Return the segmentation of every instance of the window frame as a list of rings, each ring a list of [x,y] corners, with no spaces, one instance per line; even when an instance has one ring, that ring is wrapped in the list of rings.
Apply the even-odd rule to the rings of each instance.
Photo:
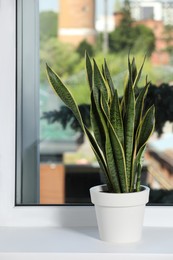
[[[16,96],[16,115],[17,119],[16,130],[16,146],[18,147],[16,157],[16,204],[38,204],[40,191],[39,170],[40,165],[39,158],[39,120],[38,122],[39,114],[39,90],[38,86],[40,81],[39,78],[39,15],[39,0],[32,0],[28,1],[24,0],[17,0],[16,3],[16,59],[21,62],[16,62],[16,87],[17,91]]]
[[[0,30],[1,34],[0,49],[0,70],[1,74],[0,79],[0,86],[7,86],[0,89],[0,120],[1,124],[0,147],[0,226],[55,226],[59,227],[76,226],[96,226],[96,220],[94,206],[15,206],[15,193],[16,177],[15,173],[16,167],[16,155],[17,151],[16,142],[16,0],[1,0],[0,5]],[[144,225],[149,226],[173,227],[173,206],[148,206],[146,209]]]

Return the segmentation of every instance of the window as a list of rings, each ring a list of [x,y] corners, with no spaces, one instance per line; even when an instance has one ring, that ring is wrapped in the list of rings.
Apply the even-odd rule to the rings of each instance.
[[[145,7],[141,8],[141,17],[143,20],[152,19],[154,18],[153,11],[153,7]]]
[[[68,206],[66,207],[52,206],[50,207],[46,206],[42,207],[36,206],[15,206],[15,159],[17,151],[15,148],[15,126],[16,116],[15,112],[16,104],[16,31],[15,23],[16,15],[16,1],[12,0],[1,0],[0,17],[1,38],[0,47],[0,69],[1,73],[0,82],[0,86],[7,86],[5,87],[1,87],[0,104],[1,133],[0,138],[0,199],[0,225],[3,226],[90,226],[96,224],[94,211],[93,207],[86,206],[82,207],[76,206],[72,207]],[[172,207],[151,207],[146,208],[145,225],[160,226],[172,226],[172,221],[173,211]],[[29,1],[32,6],[31,10],[35,9],[36,0],[33,1]],[[4,30],[4,24],[6,25]]]
[[[45,66],[46,61],[60,74],[76,96],[87,119],[89,115],[89,103],[86,99],[87,90],[82,61],[84,54],[84,48],[88,48],[90,53],[100,59],[102,50],[102,45],[99,40],[99,35],[95,29],[95,12],[97,18],[101,15],[105,16],[104,9],[99,11],[97,1],[95,6],[92,0],[88,1],[87,13],[82,2],[76,2],[76,6],[67,1],[49,1],[49,5],[45,0],[33,2],[18,0],[17,5],[17,126],[17,162],[16,205],[60,204],[75,205],[81,204],[86,205],[90,204],[89,188],[102,182],[99,168],[90,148],[71,113],[54,94],[49,85],[46,77]],[[163,110],[164,103],[160,95],[171,95],[172,87],[168,85],[172,80],[170,73],[172,69],[171,60],[172,54],[168,49],[172,48],[172,42],[164,39],[160,42],[160,35],[164,32],[169,38],[173,31],[166,29],[164,18],[159,22],[152,17],[143,16],[131,22],[128,32],[128,43],[118,43],[118,32],[124,34],[126,29],[115,21],[113,27],[108,25],[108,45],[110,53],[107,57],[111,67],[114,66],[112,60],[116,58],[120,68],[124,67],[124,71],[118,70],[125,75],[126,55],[122,55],[123,47],[127,54],[129,46],[136,51],[135,56],[142,58],[141,49],[141,41],[146,40],[145,45],[150,51],[150,55],[146,63],[146,71],[154,82],[148,99],[153,97],[159,115],[156,129],[159,135],[162,131],[166,132],[159,139],[155,133],[148,147],[145,158],[146,164],[143,171],[143,182],[149,184],[151,188],[150,202],[156,204],[172,204],[173,200],[172,183],[172,166],[171,161],[172,147],[168,145],[172,143],[172,125],[167,123],[163,130],[164,122],[172,120],[169,116],[165,116]],[[119,14],[124,7],[133,18],[133,10],[128,4],[116,6]],[[145,4],[143,8],[145,14],[150,15],[150,9],[154,10],[158,5],[151,7]],[[123,85],[121,77],[113,77],[116,85]],[[170,99],[164,109],[171,115]],[[160,151],[160,143],[164,143],[164,150]],[[138,38],[133,45],[135,32]],[[112,11],[108,9],[109,16],[113,16]],[[166,12],[164,4],[160,10]],[[160,28],[155,32],[155,25]],[[114,15],[116,21],[117,17],[116,11]],[[80,18],[84,23],[79,24]],[[107,19],[108,24],[113,22]],[[160,85],[159,92],[156,86]],[[101,32],[104,33],[104,25]],[[82,95],[77,95],[81,91]],[[60,13],[56,11],[61,9]]]

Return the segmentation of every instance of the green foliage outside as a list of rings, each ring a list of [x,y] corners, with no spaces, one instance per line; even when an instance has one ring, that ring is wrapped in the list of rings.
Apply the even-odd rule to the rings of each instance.
[[[94,49],[92,45],[90,44],[85,40],[83,40],[79,45],[76,50],[77,52],[80,56],[82,58],[84,57],[86,50],[90,56],[93,56],[94,54]]]
[[[82,104],[85,103],[89,104],[88,94],[89,90],[87,84],[84,67],[84,49],[91,50],[89,51],[91,58],[93,55],[100,67],[103,59],[102,44],[102,37],[100,34],[98,37],[96,46],[91,47],[85,40],[76,49],[72,46],[58,41],[57,32],[57,14],[53,12],[44,12],[40,14],[40,32],[41,36],[40,47],[40,73],[41,87],[44,88],[48,85],[45,67],[46,62],[61,76],[63,80],[70,88],[78,103]],[[121,95],[123,91],[122,87],[124,78],[127,71],[127,63],[126,58],[129,51],[129,47],[132,47],[131,54],[135,54],[137,65],[138,66],[146,53],[146,49],[151,53],[154,47],[153,37],[149,29],[142,25],[134,27],[131,26],[132,22],[128,1],[125,1],[125,5],[123,10],[125,14],[125,17],[122,22],[122,26],[112,33],[110,37],[114,38],[114,44],[110,42],[110,51],[106,56],[115,86],[116,86]],[[153,84],[159,85],[163,82],[168,82],[173,81],[173,76],[172,69],[159,66],[153,66],[149,57],[148,57],[145,63],[144,70],[144,75],[149,75],[149,78]],[[142,87],[145,81],[145,77],[141,78],[140,86]],[[112,48],[118,48],[115,52]],[[121,45],[123,41],[125,45]],[[129,26],[132,31],[129,30]],[[125,46],[123,50],[122,46]]]
[[[65,83],[69,86],[74,96],[80,104],[84,103],[88,104],[89,102],[88,93],[89,91],[85,74],[84,65],[84,59],[81,59],[79,55],[71,46],[60,43],[57,39],[51,39],[44,43],[40,52],[41,61],[41,65],[40,72],[41,81],[44,85],[48,85],[45,67],[46,62],[61,76]],[[127,62],[126,57],[128,53],[127,51],[125,52],[115,53],[111,53],[107,54],[107,60],[112,75],[113,81],[120,94],[122,94],[123,90],[122,86],[124,81],[124,76],[127,71]],[[149,80],[154,84],[158,85],[164,82],[168,82],[173,81],[173,73],[171,68],[166,68],[162,66],[153,66],[149,57],[146,60],[145,65],[143,71],[144,71],[143,75],[149,75]],[[94,56],[100,67],[103,59],[103,54],[104,53],[100,52]],[[143,52],[135,55],[137,65],[139,65],[144,56]],[[142,76],[141,80],[139,83],[139,87],[143,86],[145,82],[145,76]]]
[[[40,76],[41,82],[43,82],[47,81],[45,70],[45,64],[46,62],[52,66],[54,65],[54,69],[56,70],[58,74],[66,78],[68,76],[74,73],[76,69],[76,64],[80,61],[79,56],[74,50],[72,46],[64,43],[59,42],[57,38],[51,38],[46,41],[42,42],[40,52],[40,59],[41,67]]]
[[[143,25],[136,25],[131,17],[131,13],[129,1],[125,1],[124,6],[121,11],[123,15],[123,17],[121,23],[114,31],[109,34],[109,43],[110,51],[113,52],[119,52],[132,50],[135,53],[142,52],[140,51],[147,53],[149,56],[154,51],[155,45],[155,38],[154,34],[151,29],[150,29]],[[141,51],[141,47],[142,45],[142,49]]]
[[[141,45],[143,53],[146,53],[150,55],[153,51],[155,47],[155,37],[152,31],[148,28],[143,25],[137,25],[133,27],[126,28],[122,26],[119,27],[109,35],[109,43],[110,51],[113,52],[120,52],[123,50],[131,50],[135,53],[141,52]]]
[[[65,80],[71,91],[78,103],[83,104],[83,103],[87,104],[91,103],[88,97],[89,90],[85,74],[85,70],[81,70],[84,68],[84,64],[83,59],[76,67],[76,74],[68,77],[70,78]],[[119,95],[122,95],[123,91],[124,77],[127,73],[127,53],[123,53],[117,54],[107,54],[107,60],[112,76],[113,82],[119,93]],[[159,85],[163,82],[169,82],[173,81],[173,71],[172,67],[166,68],[163,66],[153,66],[151,62],[150,58],[147,58],[143,70],[143,74],[139,82],[138,87],[143,87],[145,83],[146,76],[148,75],[149,80],[154,84]],[[95,58],[100,68],[103,58],[103,53],[98,53]],[[135,55],[136,59],[137,66],[140,66],[141,61],[144,57],[144,55],[140,53]]]
[[[40,15],[40,40],[43,41],[47,40],[48,39],[53,37],[56,38],[58,33],[58,14],[52,11],[47,11],[45,12],[41,12]]]

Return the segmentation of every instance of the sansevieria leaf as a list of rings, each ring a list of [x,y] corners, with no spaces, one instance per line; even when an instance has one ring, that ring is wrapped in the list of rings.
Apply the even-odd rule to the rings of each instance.
[[[83,123],[80,112],[76,103],[71,93],[67,88],[62,82],[58,75],[47,65],[47,71],[48,77],[50,84],[51,85],[53,89],[56,93],[69,108],[71,109],[75,116],[84,131],[84,129]]]
[[[124,145],[124,129],[122,117],[121,112],[119,100],[118,95],[118,93],[116,89],[114,91],[114,95],[111,103],[110,110],[110,121],[114,130],[116,133],[122,145],[123,147]]]
[[[93,70],[94,70],[93,74],[94,82],[94,89],[96,89],[100,91],[101,91],[104,96],[106,102],[108,105],[110,98],[110,90],[103,77],[98,67],[96,62],[95,61],[94,59],[93,63],[94,61],[94,66]],[[93,91],[94,96],[95,98],[95,91]],[[108,112],[107,110],[106,112]]]
[[[133,85],[134,90],[136,88],[139,81],[141,77],[142,72],[146,58],[146,55],[143,60],[143,62],[137,74],[133,84]]]
[[[139,149],[134,165],[135,169],[137,178],[136,183],[136,190],[139,191],[140,191],[141,174],[142,168],[142,163],[143,155],[145,150],[146,144],[145,144]]]
[[[135,113],[135,133],[136,131],[138,126],[141,121],[144,107],[144,103],[146,95],[147,95],[148,89],[150,83],[147,83],[145,87],[141,90],[136,100]]]
[[[130,58],[128,55],[128,67],[129,77],[128,78],[127,87],[132,86],[136,77],[136,75],[134,75],[134,66],[132,65],[135,65],[134,61],[134,57],[131,64]],[[136,71],[135,72],[136,74]]]
[[[128,187],[126,171],[126,167],[124,151],[120,141],[115,131],[114,130],[112,125],[104,110],[103,103],[103,97],[101,94],[101,105],[103,113],[104,113],[105,119],[107,121],[108,129],[109,129],[110,143],[108,147],[107,148],[107,153],[110,148],[111,153],[113,154],[114,162],[115,163],[116,163],[118,174],[120,182],[120,187],[121,185],[122,192],[128,192]]]
[[[86,72],[90,91],[90,102],[91,100],[90,113],[91,129],[87,128],[83,121],[78,105],[70,92],[61,80],[59,76],[47,65],[47,72],[49,81],[56,93],[62,100],[72,111],[87,137],[105,178],[109,192],[132,192],[140,190],[140,184],[143,154],[148,140],[154,130],[155,122],[155,110],[153,105],[144,113],[144,104],[149,86],[147,80],[145,86],[140,92],[138,96],[138,84],[140,80],[145,60],[145,58],[139,70],[137,70],[135,59],[130,60],[128,56],[128,74],[125,83],[124,93],[120,103],[120,98],[117,91],[114,87],[111,75],[105,60],[102,66],[102,71],[101,73],[95,60],[94,59],[92,64],[88,54],[86,52],[85,59]]]
[[[102,111],[100,109],[100,93],[102,92],[105,98],[104,101],[104,109],[108,117],[109,117],[110,112],[109,105],[109,95],[108,90],[106,86],[106,82],[104,81],[102,75],[100,80],[100,75],[101,75],[98,67],[95,61],[94,60],[94,64],[93,81],[93,95],[94,101],[96,105],[98,111]]]
[[[145,114],[140,126],[137,139],[138,144],[137,147],[137,153],[141,147],[147,142],[151,134],[153,133],[155,124],[154,120],[155,110],[154,106],[152,106],[147,110],[146,114]]]
[[[119,175],[118,170],[116,166],[115,159],[113,153],[112,146],[112,142],[111,142],[109,134],[108,129],[105,129],[106,138],[105,149],[105,157],[107,161],[108,168],[109,174],[113,188],[115,193],[120,193],[121,191],[121,186],[119,180]]]
[[[144,152],[146,147],[146,143],[145,143],[142,145],[136,155],[137,145],[136,143],[138,142],[135,142],[134,155],[135,158],[133,158],[133,173],[131,177],[131,183],[130,192],[132,192],[136,189],[138,192],[140,189],[141,172],[142,170],[142,161]]]
[[[124,119],[124,144],[126,163],[126,168],[128,181],[129,189],[130,187],[130,183],[132,164],[133,155],[134,137],[134,130],[135,112],[135,100],[134,91],[132,88],[132,86],[129,86],[129,90],[130,89],[128,97],[126,101],[126,113]]]
[[[103,69],[104,67],[104,72],[105,78],[107,82],[110,89],[111,95],[112,97],[114,94],[114,87],[113,80],[112,80],[108,66],[106,62],[106,60],[104,60],[104,64]]]
[[[90,132],[87,128],[88,127],[84,126],[78,107],[76,104],[72,95],[70,92],[62,82],[61,80],[55,72],[47,65],[47,70],[48,78],[50,82],[51,86],[52,86],[56,93],[62,100],[72,111],[77,119],[82,128],[86,134],[90,142],[92,150],[93,150],[100,165],[102,169],[103,170],[104,170],[106,176],[108,175],[107,172],[107,167],[104,159],[101,153],[98,145],[94,138],[92,136]]]
[[[86,127],[85,129],[86,133],[88,138],[90,142],[91,147],[94,153],[99,164],[102,171],[103,171],[105,178],[106,179],[109,192],[114,192],[114,188],[110,177],[111,177],[109,173],[107,165],[105,159],[101,153],[99,148],[92,135],[88,129]]]
[[[89,56],[87,52],[85,54],[86,70],[87,76],[90,89],[91,92],[92,90],[93,78],[93,74],[91,61]]]
[[[135,80],[137,75],[137,69],[135,61],[135,58],[132,59],[131,68],[131,72],[132,84]]]
[[[96,121],[95,123],[93,122],[91,123],[95,126],[93,128],[95,137],[99,142],[106,161],[109,179],[114,192],[121,192],[121,190],[117,171],[115,162],[112,151],[112,145],[110,139],[107,123],[104,116],[101,106],[100,100],[101,94],[100,90],[98,94],[99,100],[97,101],[98,103],[96,106],[95,102],[94,98],[91,96],[92,105],[92,109],[94,108],[96,111],[93,110],[93,114],[94,113],[92,118],[94,121],[94,116],[99,116],[100,122],[99,126],[100,128],[99,130],[97,126],[96,125]],[[99,139],[98,134],[98,133],[100,130],[105,132],[104,133],[102,136],[102,140]],[[104,148],[103,146],[104,144]]]
[[[94,135],[97,142],[102,151],[105,152],[105,144],[106,138],[103,125],[101,121],[102,121],[102,119],[98,112],[100,112],[95,103],[94,97],[93,96],[93,92],[91,92],[91,101],[90,116],[91,124]]]

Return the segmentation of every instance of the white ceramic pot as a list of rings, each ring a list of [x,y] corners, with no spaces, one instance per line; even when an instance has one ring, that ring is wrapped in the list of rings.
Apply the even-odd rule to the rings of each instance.
[[[99,186],[95,186],[90,189],[91,201],[95,206],[96,214],[101,241],[102,240],[109,242],[120,243],[125,243],[136,242],[140,240],[142,232],[143,221],[144,215],[145,205],[149,199],[149,188],[145,186],[141,186],[141,192],[125,193],[107,193],[107,185],[101,185]]]

